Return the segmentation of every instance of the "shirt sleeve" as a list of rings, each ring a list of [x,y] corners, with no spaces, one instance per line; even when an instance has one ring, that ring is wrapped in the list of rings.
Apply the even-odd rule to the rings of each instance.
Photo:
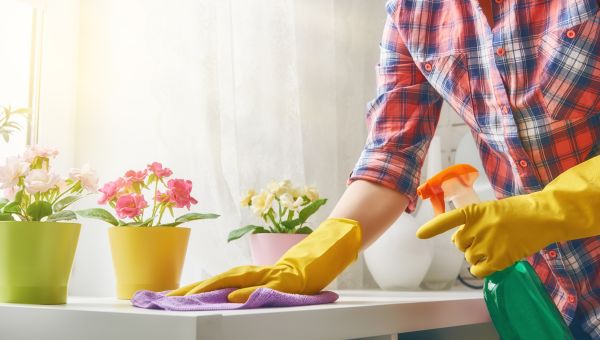
[[[416,189],[419,183],[421,168],[428,148],[437,125],[443,100],[427,81],[415,64],[399,34],[395,21],[397,13],[396,1],[390,1],[387,6],[388,14],[380,47],[380,61],[376,68],[377,82],[377,97],[369,103],[366,116],[368,133],[366,144],[355,167],[350,176],[348,183],[358,180],[367,180],[395,190],[408,196],[410,200],[407,212],[412,212],[417,204]]]

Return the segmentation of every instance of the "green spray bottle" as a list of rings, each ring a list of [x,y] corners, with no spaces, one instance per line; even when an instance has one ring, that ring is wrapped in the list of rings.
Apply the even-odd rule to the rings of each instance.
[[[573,338],[560,313],[551,299],[531,265],[526,261],[518,261],[510,267],[487,276],[484,280],[483,293],[487,308],[493,323],[502,340],[569,340]],[[467,164],[458,164],[445,169],[428,180],[420,186],[417,191],[421,199],[431,199],[435,214],[445,213],[445,200],[451,201],[456,208],[480,202],[479,198],[473,189],[473,184],[479,175],[477,169]]]

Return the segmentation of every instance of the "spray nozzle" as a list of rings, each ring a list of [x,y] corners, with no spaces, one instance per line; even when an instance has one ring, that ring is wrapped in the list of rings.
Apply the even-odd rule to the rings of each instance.
[[[478,173],[477,169],[470,165],[466,164],[456,164],[445,169],[429,179],[417,188],[417,192],[421,199],[431,199],[435,214],[437,215],[445,212],[445,200],[460,200],[460,196],[464,193],[471,194],[473,184],[478,177]]]

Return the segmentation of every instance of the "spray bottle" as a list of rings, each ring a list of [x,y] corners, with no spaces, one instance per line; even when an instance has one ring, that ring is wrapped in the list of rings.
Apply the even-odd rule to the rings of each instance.
[[[492,321],[501,339],[508,340],[519,339],[528,340],[532,339],[557,340],[573,339],[569,329],[532,267],[527,261],[518,261],[510,267],[487,276],[484,280],[484,298]],[[445,200],[451,201],[456,208],[480,202],[479,198],[473,189],[473,185],[479,174],[475,168],[466,164],[459,164],[450,167],[435,175],[417,189],[419,196],[423,199],[431,199],[435,214],[445,213]]]

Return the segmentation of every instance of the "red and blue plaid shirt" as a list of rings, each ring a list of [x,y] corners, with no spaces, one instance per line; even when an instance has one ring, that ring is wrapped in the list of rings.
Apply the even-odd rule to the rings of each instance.
[[[498,198],[538,191],[563,171],[599,153],[600,121],[600,23],[599,0],[493,0],[492,5],[494,23],[491,27],[476,0],[395,0],[387,2],[388,16],[381,44],[381,59],[377,67],[378,95],[369,105],[367,114],[368,140],[349,181],[361,179],[375,182],[403,193],[410,198],[409,211],[414,210],[421,166],[438,121],[441,107],[444,100],[458,113],[470,128],[477,144],[487,174]],[[600,339],[600,270],[600,237],[551,245],[530,259],[567,322],[581,320],[581,328]]]

